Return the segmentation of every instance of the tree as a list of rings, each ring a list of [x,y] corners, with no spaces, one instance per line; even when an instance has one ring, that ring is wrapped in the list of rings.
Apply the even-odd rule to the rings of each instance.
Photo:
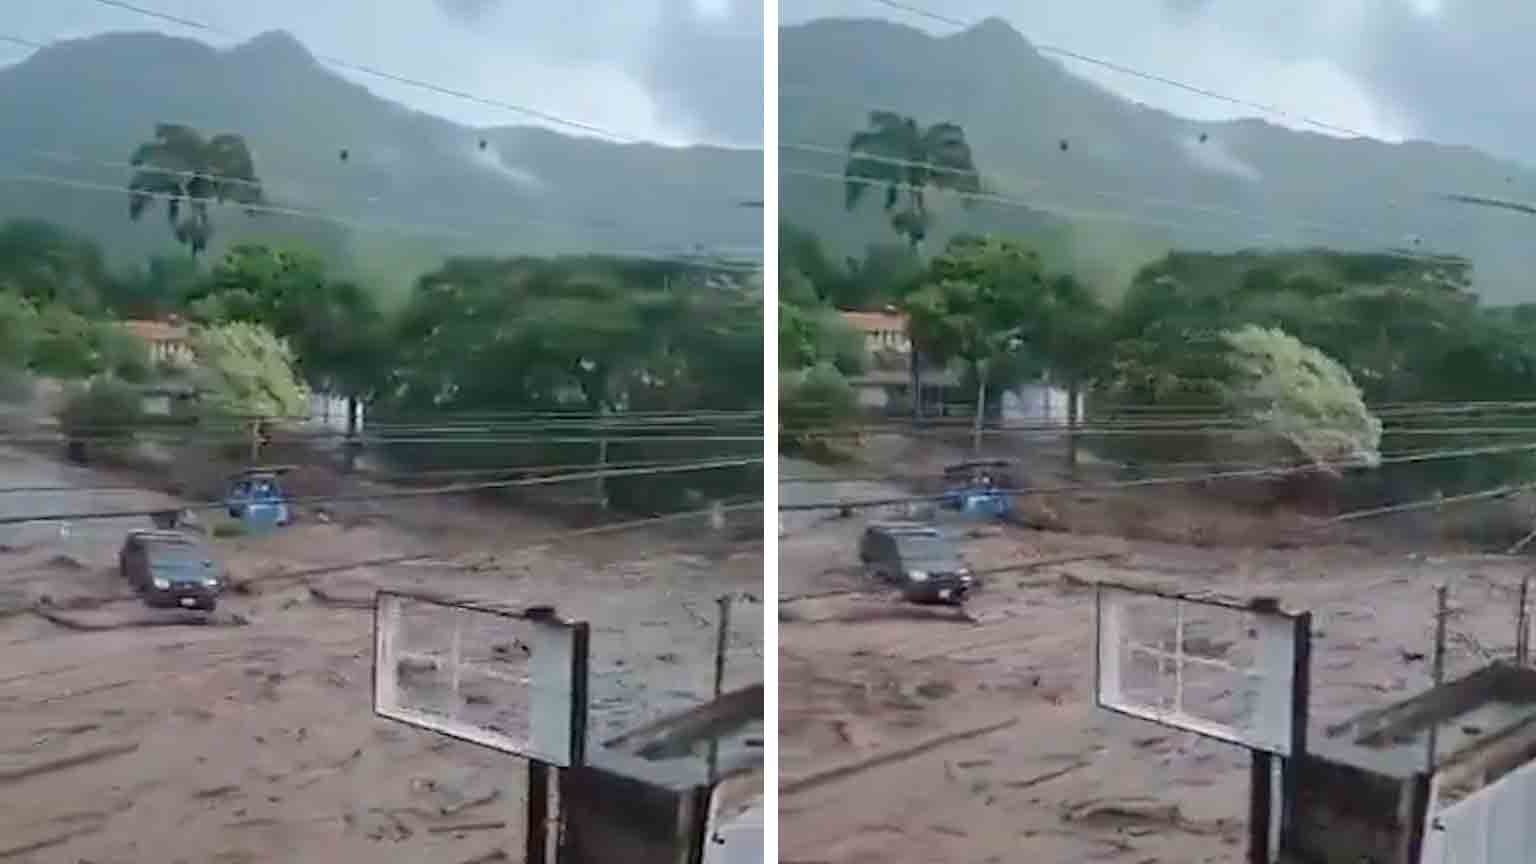
[[[852,134],[848,143],[848,160],[844,170],[847,210],[855,209],[869,185],[884,186],[884,205],[894,230],[915,250],[920,249],[927,233],[929,218],[925,197],[928,187],[974,193],[981,192],[981,182],[962,128],[954,123],[938,123],[925,128],[912,118],[888,111],[874,111],[869,114],[867,129]]]
[[[58,415],[61,430],[66,437],[71,458],[77,461],[86,461],[91,450],[103,446],[121,446],[134,440],[134,431],[143,421],[142,395],[138,389],[129,384],[109,376],[102,376],[85,385],[72,385]]]
[[[832,364],[823,362],[806,369],[780,374],[780,420],[783,431],[781,446],[788,451],[824,456],[831,454],[835,437],[851,424],[857,415],[857,400],[854,391],[842,374]]]
[[[0,227],[0,291],[9,291],[39,306],[61,304],[77,312],[93,312],[98,308],[103,287],[110,281],[100,247],[92,241],[51,223],[33,220],[13,220]]]
[[[135,221],[158,200],[164,204],[169,226],[177,242],[188,247],[194,260],[206,249],[214,231],[209,212],[209,204],[230,202],[250,206],[261,204],[264,199],[252,156],[243,137],[236,134],[220,134],[208,139],[190,126],[161,123],[156,125],[153,139],[139,145],[130,160],[136,170],[129,183],[129,216]]]
[[[884,207],[897,234],[905,239],[914,253],[920,253],[930,222],[925,197],[927,187],[973,193],[981,191],[980,178],[962,127],[952,123],[940,123],[924,128],[913,119],[890,111],[874,111],[869,114],[867,129],[853,134],[848,141],[848,160],[845,166],[845,209],[854,210],[869,185],[884,186]],[[914,420],[922,415],[922,343],[914,337],[911,350],[910,371]]]
[[[196,328],[192,340],[193,351],[198,360],[197,383],[209,413],[220,420],[261,421],[304,416],[308,411],[307,392],[296,375],[294,358],[288,346],[268,329],[256,324],[237,322],[217,326]]]
[[[1045,282],[1037,255],[1014,243],[989,239],[956,241],[931,264],[927,281],[904,302],[913,341],[937,359],[959,358],[967,363],[978,383],[973,445],[979,449],[981,430],[985,414],[988,377],[995,359],[1037,339],[1049,329],[1038,313],[1044,308]]]
[[[1381,422],[1367,409],[1360,389],[1355,384],[1346,369],[1332,358],[1279,329],[1250,326],[1224,333],[1232,375],[1224,389],[1226,402],[1233,411],[1300,455],[1304,460],[1331,473],[1340,462],[1372,466],[1380,463]]]

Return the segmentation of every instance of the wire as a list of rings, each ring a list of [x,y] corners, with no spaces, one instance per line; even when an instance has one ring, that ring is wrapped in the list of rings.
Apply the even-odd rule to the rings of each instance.
[[[633,224],[621,225],[605,218],[600,220],[587,219],[564,221],[519,216],[513,218],[513,224],[488,223],[480,227],[486,228],[511,227],[515,225],[531,225],[562,228],[574,227],[607,232],[635,232],[643,229]],[[194,179],[204,179],[223,184],[242,185],[260,190],[274,181],[290,180],[294,178],[264,174],[260,180],[227,177],[220,174],[185,170],[171,170],[151,166],[147,169],[163,174]],[[46,160],[111,168],[123,168],[135,170],[146,170],[145,165],[121,161],[94,159],[58,151],[35,150],[30,152]],[[305,208],[302,212],[318,216],[329,215],[326,211]],[[463,231],[467,233],[468,229],[444,227],[443,231]],[[307,178],[302,182],[307,185],[313,182]],[[227,206],[242,206],[236,202]]]
[[[456,228],[426,225],[386,225],[367,223],[346,217],[315,211],[270,205],[209,202],[256,213],[269,213],[330,222],[365,232],[486,240],[491,238]],[[41,184],[120,195],[127,192],[125,187],[45,174],[14,173],[0,175],[0,182]],[[710,257],[707,252],[702,255],[688,255],[684,253],[659,253],[651,251],[615,250],[601,253],[613,257],[680,263],[701,263]],[[760,267],[718,259],[709,262],[709,268],[729,272],[757,273]],[[184,196],[167,193],[136,192],[140,195],[158,200],[189,200]],[[539,224],[537,220],[525,220],[532,224]]]
[[[1258,224],[1296,227],[1324,235],[1341,236],[1348,234],[1366,237],[1360,230],[1336,223],[1302,219],[1280,219],[1262,216],[1236,208],[1175,199],[1146,196],[1131,196],[1089,189],[1086,194],[1114,203],[1128,203],[1188,212],[1222,216],[1232,216]],[[849,157],[907,167],[920,167],[933,172],[980,176],[978,172],[937,165],[927,162],[885,156],[815,144],[790,142],[780,144],[781,148],[806,152]],[[990,177],[999,177],[1029,189],[1049,187],[1051,181],[990,173]],[[884,181],[852,178],[843,173],[844,182],[859,182],[869,185],[886,185]],[[1018,195],[1020,190],[1014,189],[1013,194]]]
[[[624,135],[594,124],[570,119],[545,111],[506,101],[479,96],[468,92],[397,74],[335,56],[316,53],[314,58],[330,65],[412,87],[508,111],[557,125],[598,135],[625,144],[636,143],[642,139]],[[163,21],[240,40],[249,38],[238,33],[197,20],[177,16],[118,0],[90,0],[101,5],[131,12]]]
[[[1340,461],[1314,463],[1287,468],[1272,467],[1213,472],[1194,475],[1169,476],[1097,483],[1067,484],[1050,487],[999,489],[988,490],[990,494],[1013,497],[1025,497],[1107,491],[1146,487],[1196,484],[1219,480],[1280,476],[1329,470],[1370,467],[1364,461]],[[943,501],[950,496],[944,493],[924,495],[898,496],[875,499],[856,499],[796,504],[780,503],[780,511],[848,510]],[[1536,452],[1536,444],[1522,444],[1503,450],[1490,447],[1432,451],[1420,454],[1381,459],[1377,464],[1400,464],[1485,455],[1501,452]]]
[[[20,37],[9,35],[0,34],[0,42],[3,42],[19,46],[35,49],[41,49],[47,46],[43,43],[37,42]]]
[[[356,472],[361,479],[393,483],[427,477],[462,477],[538,473],[553,480],[560,479],[563,475],[557,472],[594,470],[594,462],[536,465],[509,465],[473,468],[425,469],[410,471],[377,471],[361,469]],[[63,484],[59,485],[38,485],[0,486],[0,495],[13,494],[91,492],[147,492],[143,484],[105,484],[99,485]],[[601,463],[600,470],[665,466],[687,466],[689,462],[673,460],[640,460]],[[297,466],[299,471],[309,466]]]
[[[762,457],[724,459],[645,468],[588,471],[557,476],[454,484],[428,489],[393,490],[386,492],[345,495],[315,496],[285,500],[288,506],[388,500],[521,487],[542,486],[582,479],[598,479],[683,473],[762,464]],[[59,514],[0,517],[0,525],[40,522],[72,522],[105,519],[154,517],[169,510],[222,510],[227,506],[222,500],[142,510],[98,511]]]
[[[1136,216],[1115,211],[1091,210],[1046,201],[1026,200],[996,193],[974,192],[939,188],[939,192],[960,199],[982,201],[1034,212],[1050,213],[1071,218],[1115,222],[1180,230],[1196,231],[1227,236],[1231,231],[1224,226]],[[1371,254],[1407,260],[1444,263],[1448,260],[1447,254],[1417,253],[1394,249],[1372,250]],[[845,183],[849,180],[845,174],[780,167],[780,174]],[[875,185],[913,191],[929,191],[927,187],[921,187],[915,184],[869,180],[865,185]],[[1255,236],[1255,240],[1273,242],[1283,239],[1265,231]]]
[[[1032,42],[1033,47],[1042,53],[1056,55],[1152,82],[1169,86],[1190,93],[1311,126],[1318,129],[1358,138],[1370,138],[1374,137],[1361,131],[1333,123],[1315,119],[1280,107],[1228,95],[1155,73],[1148,72],[1050,43]],[[881,5],[904,12],[966,29],[973,27],[974,23],[943,15],[921,7],[897,0],[870,0]]]
[[[729,504],[625,521],[586,528],[554,532],[521,543],[507,551],[520,551],[568,539],[630,530],[678,521],[684,521],[714,514],[762,509],[763,501],[756,500],[748,502]],[[439,558],[438,554],[426,553],[382,557],[334,565],[324,565],[278,574],[275,578],[298,578],[335,573],[364,567],[385,566]],[[449,567],[472,568],[477,565],[471,563],[448,564]]]

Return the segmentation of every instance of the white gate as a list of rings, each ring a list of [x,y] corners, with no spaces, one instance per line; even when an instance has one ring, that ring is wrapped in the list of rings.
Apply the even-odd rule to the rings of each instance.
[[[1420,864],[1510,864],[1536,861],[1536,763],[1529,763],[1494,783],[1430,816]]]

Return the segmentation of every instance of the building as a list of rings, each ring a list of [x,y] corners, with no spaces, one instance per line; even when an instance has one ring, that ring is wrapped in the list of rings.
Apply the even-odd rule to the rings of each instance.
[[[910,355],[911,347],[906,316],[893,311],[870,312],[840,311],[840,315],[845,322],[863,336],[868,365],[874,365],[873,361],[879,354],[893,352],[902,355]]]
[[[152,363],[161,364],[190,365],[194,357],[187,327],[176,321],[129,320],[122,323],[124,329],[141,339],[148,346]]]

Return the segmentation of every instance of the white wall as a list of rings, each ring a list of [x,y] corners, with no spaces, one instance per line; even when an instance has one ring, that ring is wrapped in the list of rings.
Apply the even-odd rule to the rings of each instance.
[[[1067,390],[1042,383],[1031,383],[1022,385],[1004,393],[1002,397],[1001,412],[1004,420],[1045,424],[1066,425],[1069,419],[1069,399]],[[1082,417],[1083,393],[1078,393],[1078,416]]]
[[[325,393],[311,392],[309,399],[309,424],[342,432],[347,431],[347,420],[348,402],[346,398]],[[364,427],[364,415],[363,406],[359,404],[358,428],[360,432]]]
[[[1536,861],[1536,763],[1528,763],[1495,783],[1436,813],[1432,807],[1421,858],[1422,864],[1508,864]]]

